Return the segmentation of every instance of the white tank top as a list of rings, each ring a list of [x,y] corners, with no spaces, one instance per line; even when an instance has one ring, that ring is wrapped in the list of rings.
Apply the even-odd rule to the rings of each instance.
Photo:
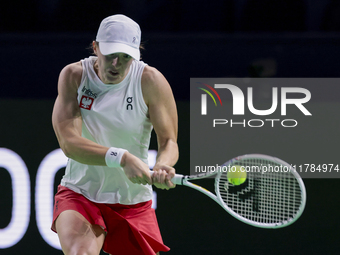
[[[82,136],[103,146],[112,147],[124,148],[147,164],[148,151],[151,133],[153,127],[148,116],[148,108],[144,101],[141,86],[141,77],[146,63],[134,60],[126,77],[121,83],[113,85],[105,84],[101,81],[95,72],[93,66],[97,58],[92,56],[81,61],[83,68],[81,83],[78,89],[78,101],[82,116]],[[82,164],[74,160],[69,159],[61,185],[69,188],[74,191],[83,195],[90,200],[99,203],[106,203],[135,204],[147,201],[152,199],[152,187],[148,185],[133,184],[126,176],[121,167],[111,168],[104,166],[95,166]]]

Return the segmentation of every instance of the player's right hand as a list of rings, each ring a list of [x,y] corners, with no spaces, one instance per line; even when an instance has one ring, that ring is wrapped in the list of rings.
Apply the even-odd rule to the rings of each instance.
[[[137,157],[127,151],[128,152],[125,152],[121,160],[121,165],[125,173],[128,178],[132,183],[141,184],[152,184],[152,182],[150,174],[150,170],[147,164],[146,164]]]

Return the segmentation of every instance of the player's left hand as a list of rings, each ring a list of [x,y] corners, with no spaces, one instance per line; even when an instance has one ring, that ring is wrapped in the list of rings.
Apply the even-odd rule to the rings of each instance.
[[[156,164],[152,170],[154,171],[153,175],[151,176],[153,185],[160,189],[164,189],[168,190],[172,188],[175,188],[176,185],[175,184],[171,182],[171,180],[175,175],[175,170],[173,167],[166,165]]]

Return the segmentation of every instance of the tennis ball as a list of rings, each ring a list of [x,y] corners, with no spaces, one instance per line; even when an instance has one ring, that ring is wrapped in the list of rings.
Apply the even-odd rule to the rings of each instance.
[[[245,182],[247,177],[247,175],[246,171],[244,167],[237,165],[235,165],[229,168],[231,169],[228,170],[227,177],[229,182],[234,185],[239,185]]]

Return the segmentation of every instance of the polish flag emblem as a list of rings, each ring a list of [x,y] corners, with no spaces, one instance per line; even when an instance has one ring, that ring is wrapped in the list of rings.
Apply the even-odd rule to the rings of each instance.
[[[93,98],[89,97],[83,95],[80,101],[80,103],[79,107],[87,110],[91,110],[92,105],[94,100]]]

